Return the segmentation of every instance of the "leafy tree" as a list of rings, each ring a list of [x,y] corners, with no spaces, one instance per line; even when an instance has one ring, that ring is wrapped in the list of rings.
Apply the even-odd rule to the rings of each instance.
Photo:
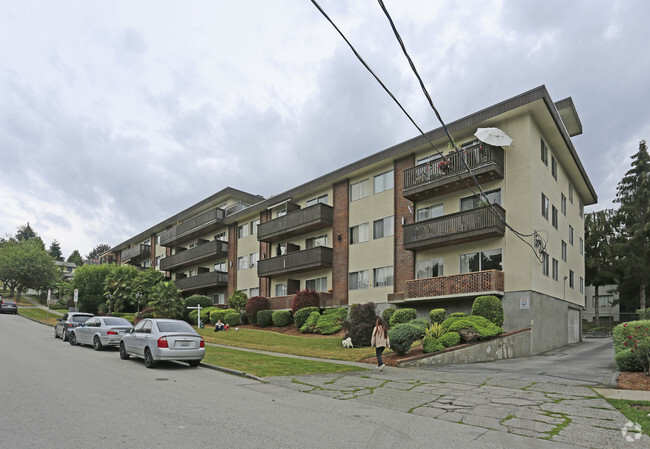
[[[22,225],[18,227],[17,234],[16,232],[15,239],[18,241],[25,240],[29,240],[37,237],[37,235],[30,226],[28,221],[26,225]]]
[[[631,283],[638,288],[639,308],[643,310],[646,306],[646,286],[650,279],[650,159],[645,140],[640,140],[639,151],[632,156],[632,167],[618,184],[616,202],[621,203],[616,215],[619,234],[615,242],[616,267],[621,276],[620,283]]]
[[[62,262],[64,259],[62,255],[62,251],[60,245],[60,243],[56,240],[54,240],[51,244],[48,252],[49,254],[54,260]]]
[[[240,290],[235,290],[232,294],[228,299],[228,307],[229,307],[235,310],[239,313],[244,310],[248,299],[247,294]]]
[[[66,261],[66,262],[70,262],[75,263],[77,267],[81,267],[83,264],[83,260],[78,250],[74,250],[71,254]]]
[[[19,300],[22,293],[26,289],[32,288],[37,290],[44,289],[53,284],[60,278],[59,271],[47,252],[43,248],[41,239],[31,238],[27,240],[11,241],[3,243],[0,249],[0,277],[10,289],[13,297],[14,289]]]
[[[103,243],[99,244],[91,251],[86,255],[86,259],[88,260],[99,259],[100,256],[105,253],[111,249],[111,246],[107,244]]]
[[[109,273],[105,280],[104,289],[108,302],[108,312],[119,312],[132,309],[134,296],[133,290],[136,279],[139,273],[138,269],[131,265],[123,265],[121,266],[111,265]]]
[[[78,289],[79,302],[78,305],[80,311],[97,314],[101,304],[105,301],[104,292],[105,281],[110,272],[113,265],[106,264],[102,265],[84,265],[76,269],[73,281],[73,287]]]
[[[182,317],[184,312],[182,299],[181,298],[181,292],[172,281],[164,281],[154,286],[153,299],[149,302],[149,306],[153,309],[154,316],[161,318],[172,318],[177,319]]]
[[[133,282],[133,296],[134,304],[137,304],[138,293],[139,294],[142,305],[147,304],[149,300],[153,295],[154,288],[165,279],[163,272],[158,271],[151,267],[150,267],[146,270],[139,270]]]
[[[585,277],[587,285],[593,285],[595,288],[595,308],[594,321],[599,321],[599,287],[615,282],[613,262],[614,264],[613,244],[614,234],[613,221],[614,211],[610,209],[606,210],[598,211],[585,215]]]

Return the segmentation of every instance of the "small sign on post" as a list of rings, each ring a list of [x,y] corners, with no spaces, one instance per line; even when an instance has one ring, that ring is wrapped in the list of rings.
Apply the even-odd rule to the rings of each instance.
[[[78,301],[78,289],[74,289],[74,302],[77,303]]]

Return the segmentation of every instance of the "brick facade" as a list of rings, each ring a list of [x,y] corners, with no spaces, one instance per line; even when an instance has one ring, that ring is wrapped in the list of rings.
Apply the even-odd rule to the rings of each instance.
[[[259,277],[259,295],[263,297],[271,297],[271,278],[267,277]],[[266,259],[271,257],[271,244],[267,242],[259,242],[259,248],[260,260]],[[264,223],[272,219],[272,213],[270,210],[260,211],[260,223]]]
[[[490,292],[495,291],[500,292],[504,291],[504,272],[495,270],[483,271],[456,275],[444,276],[415,280],[411,280],[406,283],[404,298],[397,296],[392,297],[393,300],[415,298],[422,298],[438,296],[448,296],[469,293],[473,293]]]
[[[415,275],[415,259],[414,252],[404,249],[403,243],[404,237],[403,225],[413,223],[414,219],[414,204],[409,200],[403,197],[404,175],[405,170],[414,166],[415,155],[411,154],[394,162],[394,273],[394,292],[396,293],[405,291],[407,281],[414,279]]]
[[[228,282],[227,297],[230,297],[237,287],[237,257],[238,235],[238,223],[229,224],[228,231],[228,258],[227,262],[228,276]]]
[[[333,185],[333,253],[332,276],[332,301],[337,304],[344,305],[348,305],[348,281],[349,257],[349,180],[344,180]]]

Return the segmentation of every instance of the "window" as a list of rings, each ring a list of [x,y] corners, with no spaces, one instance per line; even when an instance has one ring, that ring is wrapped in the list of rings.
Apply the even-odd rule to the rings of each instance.
[[[369,240],[369,223],[364,223],[350,228],[350,244],[353,244],[365,242]]]
[[[249,229],[248,225],[242,225],[238,227],[238,238],[240,238],[240,239],[248,236],[249,234]]]
[[[579,200],[579,215],[582,220],[584,217],[584,205],[582,201],[583,200]]]
[[[562,192],[561,197],[561,211],[564,216],[566,216],[566,197]]]
[[[549,257],[547,253],[545,252],[541,252],[542,258],[542,273],[543,275],[548,277],[549,275]]]
[[[558,229],[558,211],[556,207],[554,206],[552,206],[552,224],[555,229]]]
[[[326,194],[306,201],[306,207],[308,207],[319,203],[328,204],[328,195]]]
[[[579,238],[579,251],[580,255],[584,255],[584,243],[582,238]]]
[[[542,139],[541,141],[541,160],[548,168],[548,149],[544,141]]]
[[[599,307],[611,307],[613,302],[613,295],[600,295],[602,296],[598,296],[598,299]],[[592,304],[595,309],[596,301],[596,296],[592,297]]]
[[[327,246],[328,242],[327,234],[326,234],[324,235],[323,235],[306,239],[306,249],[308,249],[321,246]]]
[[[434,277],[443,276],[444,275],[443,264],[443,259],[431,259],[427,260],[416,261],[416,279],[422,279]]]
[[[214,271],[217,272],[227,272],[226,264],[225,260],[224,262],[216,263],[214,266]]]
[[[326,292],[328,288],[327,285],[327,277],[323,277],[319,278],[306,280],[305,285],[306,290],[312,290],[318,292]]]
[[[572,205],[573,203],[574,192],[572,184],[569,183],[568,185],[569,191],[568,189],[569,195],[569,201]]]
[[[425,157],[418,160],[416,160],[416,165],[424,164],[424,163],[437,161],[443,158],[442,157],[441,155],[436,153],[437,154],[430,155]]]
[[[460,268],[461,274],[465,273],[489,270],[501,270],[502,260],[502,250],[500,249],[465,254],[460,256]]]
[[[225,294],[223,293],[217,293],[213,294],[213,304],[217,305],[221,305],[225,304]]]
[[[542,193],[541,202],[541,209],[542,215],[547,221],[549,218],[549,201],[547,197]]]
[[[580,293],[584,293],[584,281],[583,277],[580,277],[579,280],[579,289]]]
[[[569,286],[570,288],[574,288],[574,274],[573,270],[569,270]]]
[[[260,220],[258,219],[253,221],[250,224],[250,235],[256,235],[257,233],[257,227],[259,226],[260,222]]]
[[[375,194],[391,189],[393,189],[394,185],[394,171],[390,169],[390,171],[374,176],[374,192]]]
[[[394,225],[393,216],[392,216],[381,219],[373,221],[373,239],[377,239],[394,235]]]
[[[188,249],[192,249],[195,248],[196,244],[197,243],[191,243],[188,245]]]
[[[276,218],[278,218],[286,215],[287,213],[286,209],[284,209],[276,212]]]
[[[552,156],[551,157],[551,173],[554,179],[557,181],[557,163],[556,159]]]
[[[157,235],[155,238],[156,245],[160,245],[160,241],[161,235]]]
[[[569,226],[569,244],[574,245],[574,230],[572,226],[570,224]]]
[[[559,277],[559,263],[557,259],[553,258],[552,261],[552,276],[553,280],[558,281]]]
[[[248,257],[250,256],[246,255],[244,256],[238,257],[237,261],[238,263],[238,270],[241,270],[249,268]]]
[[[257,296],[259,296],[259,287],[254,287],[256,288],[250,288],[249,291],[249,298]]]
[[[369,286],[368,273],[368,270],[353,272],[349,273],[349,278],[348,289],[350,290],[363,289],[367,289]]]
[[[561,256],[563,261],[566,262],[567,262],[567,245],[565,241],[562,241],[561,244]]]
[[[473,209],[485,205],[486,198],[475,195],[461,199],[461,211]],[[491,191],[485,192],[485,196],[487,197],[487,201],[492,204],[497,204],[501,205],[501,189],[496,189]]]
[[[369,178],[354,184],[351,184],[350,189],[350,201],[358,200],[369,196]]]
[[[443,215],[443,207],[442,203],[437,205],[430,206],[428,207],[420,208],[416,210],[416,221],[422,221],[433,218],[439,217]]]
[[[161,266],[160,265],[161,256],[156,256],[155,261],[155,266],[157,267]]]
[[[378,268],[373,269],[374,287],[384,287],[393,285],[393,266],[384,267]]]
[[[275,296],[286,296],[287,294],[287,284],[276,284],[275,289]]]
[[[189,272],[189,277],[196,276],[197,274],[197,269],[190,269]]]
[[[251,253],[249,257],[249,263],[250,261],[249,267],[252,268],[257,266],[259,259],[259,253],[257,252],[255,253]]]
[[[225,231],[220,233],[214,236],[214,240],[227,241],[226,233]]]

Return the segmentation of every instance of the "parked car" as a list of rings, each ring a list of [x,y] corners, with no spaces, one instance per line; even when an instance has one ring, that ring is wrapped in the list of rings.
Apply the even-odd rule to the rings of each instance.
[[[131,355],[145,359],[144,363],[147,368],[153,368],[158,361],[186,361],[190,366],[195,367],[199,365],[205,354],[205,345],[204,340],[188,323],[179,320],[165,319],[144,319],[136,324],[133,328],[125,333],[120,342],[120,359],[127,360]]]
[[[132,324],[126,319],[119,317],[91,317],[83,325],[68,329],[68,340],[71,345],[92,345],[94,349],[98,351],[107,346],[119,346],[120,341],[125,331],[132,328]]]
[[[81,325],[90,318],[91,318],[95,315],[88,313],[70,312],[65,314],[64,314],[62,318],[58,319],[54,329],[54,337],[57,338],[61,337],[63,341],[67,341],[69,328],[71,329]]]
[[[17,314],[17,305],[15,301],[13,300],[3,299],[2,300],[0,296],[0,312],[3,313],[10,313]]]

